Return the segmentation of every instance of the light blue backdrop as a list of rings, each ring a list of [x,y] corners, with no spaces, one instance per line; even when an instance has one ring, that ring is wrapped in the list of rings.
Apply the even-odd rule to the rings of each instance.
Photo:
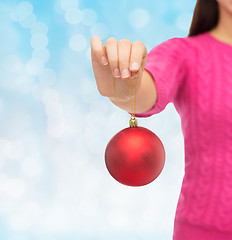
[[[119,39],[126,38],[132,41],[139,40],[143,42],[149,51],[159,43],[173,37],[185,37],[188,33],[195,3],[195,0],[132,0],[120,0],[116,1],[104,0],[75,0],[5,1],[1,0],[0,5],[0,174],[0,240],[109,240],[123,239],[130,240],[171,240],[175,213],[184,171],[184,148],[179,116],[176,112],[173,105],[169,104],[164,111],[149,118],[138,118],[139,125],[146,127],[156,133],[163,142],[166,152],[166,163],[161,175],[152,183],[144,187],[134,188],[121,185],[110,176],[105,167],[104,156],[105,147],[112,136],[124,128],[128,127],[129,114],[113,105],[109,100],[98,93],[91,65],[90,44],[91,35],[99,35],[103,42],[110,36]]]

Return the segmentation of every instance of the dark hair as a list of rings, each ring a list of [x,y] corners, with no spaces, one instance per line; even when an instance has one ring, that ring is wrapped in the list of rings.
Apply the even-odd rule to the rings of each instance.
[[[218,4],[216,0],[197,0],[196,6],[195,7],[191,25],[190,28],[188,36],[192,36],[197,35],[204,32],[209,31],[215,27],[217,25],[219,17],[219,13]]]

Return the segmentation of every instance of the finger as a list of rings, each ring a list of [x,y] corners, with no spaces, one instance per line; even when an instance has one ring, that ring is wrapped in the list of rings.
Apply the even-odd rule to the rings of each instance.
[[[119,63],[119,67],[121,74],[121,78],[126,79],[127,79],[131,76],[131,72],[129,70],[130,56],[131,48],[131,44],[132,44],[129,40],[125,39],[123,39],[119,41],[118,46]]]
[[[140,41],[134,41],[136,42],[132,43],[131,51],[130,64],[130,71],[135,73],[139,71],[140,68],[144,58],[146,58],[147,54],[147,51],[145,45]]]
[[[107,39],[105,44],[106,48],[106,52],[108,59],[109,63],[112,73],[112,75],[116,78],[120,78],[120,74],[119,65],[118,60],[119,62],[118,55],[118,42],[116,38],[115,38],[112,37]]]
[[[91,43],[91,50],[92,54],[94,54],[102,65],[107,65],[108,63],[107,56],[105,51],[101,40],[100,37],[95,35],[95,37],[94,35],[91,39],[90,45]]]

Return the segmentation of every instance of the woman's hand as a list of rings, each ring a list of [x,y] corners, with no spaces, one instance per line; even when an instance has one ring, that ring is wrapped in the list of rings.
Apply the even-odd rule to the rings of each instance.
[[[127,80],[131,77],[131,88],[132,96],[134,95],[136,75],[138,75],[137,82],[137,92],[141,85],[142,74],[146,63],[147,57],[147,51],[145,46],[142,42],[138,41],[133,42],[133,43],[126,39],[122,39],[118,41],[115,38],[111,37],[107,39],[104,47],[99,36],[93,36],[91,39],[91,52],[92,64],[95,77],[98,89],[101,95],[109,98],[113,100],[126,100],[126,101],[130,98],[130,94]]]

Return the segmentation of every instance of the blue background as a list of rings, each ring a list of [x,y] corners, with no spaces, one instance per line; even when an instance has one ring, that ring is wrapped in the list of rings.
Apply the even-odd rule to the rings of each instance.
[[[112,136],[128,126],[129,115],[112,104],[109,100],[98,93],[91,63],[90,39],[94,35],[100,36],[104,45],[107,37],[114,37],[118,40],[126,38],[132,42],[138,40],[142,41],[149,51],[158,44],[172,37],[185,37],[188,33],[195,4],[194,0],[165,0],[161,1],[155,0],[134,1],[124,0],[113,1],[103,0],[90,1],[65,0],[43,1],[0,1],[0,8],[0,141],[0,239],[7,240],[64,240],[107,239],[148,240],[152,239],[171,240],[173,228],[175,212],[184,173],[184,148],[179,116],[171,103],[160,113],[151,117],[138,119],[139,125],[146,127],[156,133],[163,142],[166,152],[166,163],[161,175],[152,183],[143,187],[136,188],[125,186],[115,181],[107,172],[104,161],[105,147]]]

